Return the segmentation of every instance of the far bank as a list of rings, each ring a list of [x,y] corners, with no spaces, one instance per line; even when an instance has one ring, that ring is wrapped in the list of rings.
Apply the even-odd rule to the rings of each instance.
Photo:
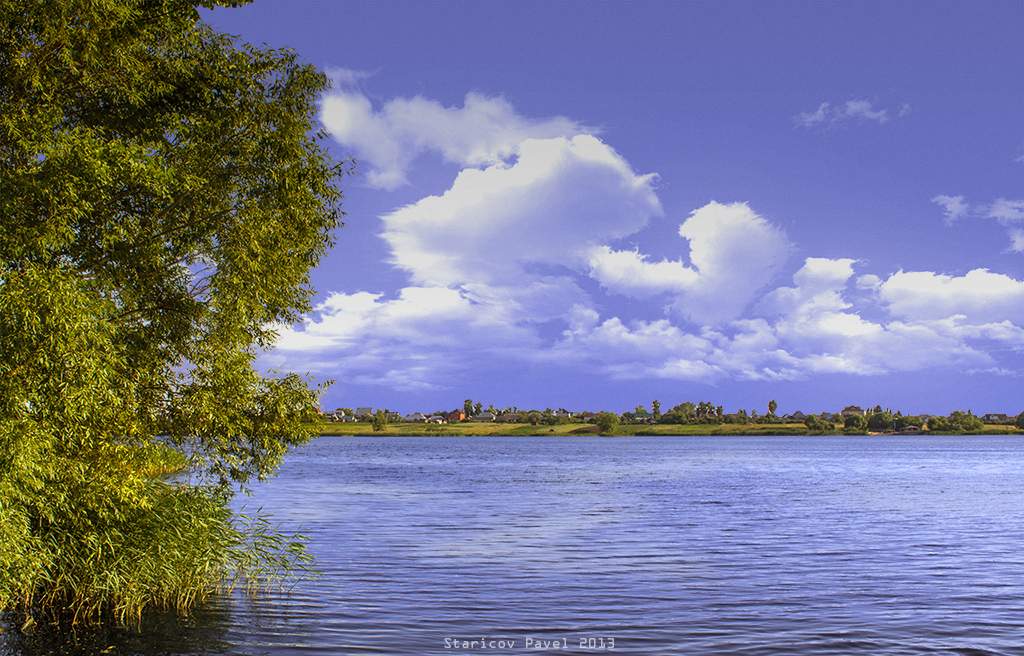
[[[382,430],[375,431],[371,422],[336,423],[323,421],[317,430],[321,436],[554,436],[597,436],[602,434],[596,425],[584,423],[566,423],[549,426],[523,423],[471,422],[435,424],[400,422],[387,424]],[[930,431],[895,433],[870,433],[862,431],[844,431],[841,427],[831,431],[810,431],[804,423],[774,423],[770,424],[620,424],[604,436],[681,436],[690,435],[713,436],[740,436],[859,435],[894,435],[919,436],[959,434],[982,435],[1024,435],[1023,431],[1011,425],[987,424],[981,430],[969,433],[954,433]]]

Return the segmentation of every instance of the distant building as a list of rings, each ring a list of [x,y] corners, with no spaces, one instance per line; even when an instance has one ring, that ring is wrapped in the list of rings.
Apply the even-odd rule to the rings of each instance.
[[[796,411],[785,418],[790,419],[796,421],[804,421],[807,417],[804,413],[800,411]]]
[[[989,413],[982,416],[981,418],[983,422],[993,424],[999,424],[1012,423],[1011,417],[1002,413]]]
[[[497,419],[497,415],[493,413],[489,412],[483,412],[475,415],[471,418],[472,421],[487,422],[493,422]]]
[[[354,415],[358,418],[371,417],[374,411],[372,407],[359,407],[354,409]]]
[[[447,421],[464,421],[466,418],[465,412],[461,410],[455,410],[448,413],[446,417]]]
[[[413,423],[419,423],[427,421],[427,417],[421,413],[415,412],[402,417],[402,421]]]
[[[854,416],[863,416],[867,414],[865,410],[857,405],[851,405],[844,408],[840,413],[841,417]]]
[[[426,423],[437,424],[443,424],[447,423],[447,417],[440,415],[434,415],[425,419]]]

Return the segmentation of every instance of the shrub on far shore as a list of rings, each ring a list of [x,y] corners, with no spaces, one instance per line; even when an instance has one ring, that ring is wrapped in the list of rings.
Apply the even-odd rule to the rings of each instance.
[[[620,419],[617,414],[609,412],[599,412],[594,419],[594,423],[598,428],[601,434],[610,434],[619,423]]]

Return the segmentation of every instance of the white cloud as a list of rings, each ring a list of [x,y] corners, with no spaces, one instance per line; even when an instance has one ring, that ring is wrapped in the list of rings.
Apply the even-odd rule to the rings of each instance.
[[[501,97],[468,92],[461,107],[447,107],[434,100],[421,97],[391,99],[376,110],[367,95],[348,86],[363,75],[344,70],[335,76],[335,88],[324,96],[321,102],[321,122],[337,141],[353,150],[357,159],[370,165],[367,177],[370,186],[386,189],[394,189],[406,183],[410,166],[418,156],[428,151],[438,153],[447,161],[464,166],[484,166],[504,161],[515,154],[517,148],[524,139],[570,136],[583,132],[594,132],[564,117],[533,119],[520,116],[509,102]]]
[[[595,312],[587,310],[587,320],[576,322],[550,354],[588,363],[603,374],[618,379],[666,378],[710,382],[726,379],[753,380],[796,380],[819,374],[874,375],[948,367],[982,371],[997,366],[994,358],[987,352],[986,345],[1024,349],[1024,330],[1010,321],[976,321],[963,314],[945,317],[906,317],[886,322],[871,321],[861,316],[844,294],[854,274],[852,259],[809,258],[793,277],[794,286],[775,289],[756,306],[766,317],[733,321],[716,328],[703,327],[698,333],[688,333],[666,320],[625,322],[615,316],[600,322]]]
[[[603,243],[632,234],[663,212],[653,188],[654,176],[637,174],[621,156],[594,136],[580,135],[572,138],[528,139],[518,146],[516,160],[510,164],[498,164],[482,170],[464,169],[444,195],[428,197],[383,216],[383,237],[390,247],[392,263],[409,273],[415,285],[457,287],[476,301],[498,301],[507,306],[514,303],[522,313],[540,320],[563,315],[566,309],[586,296],[571,277],[586,268],[588,253]]]
[[[1009,236],[1011,241],[1010,248],[1012,251],[1020,253],[1024,252],[1024,229],[1013,228],[1009,230]]]
[[[606,288],[615,292],[637,298],[644,298],[667,293],[682,294],[698,285],[700,274],[694,269],[687,266],[680,260],[663,260],[655,262],[650,261],[646,255],[634,250],[624,251],[614,250],[607,246],[598,246],[591,251],[589,257],[590,275]]]
[[[941,194],[932,198],[932,202],[942,207],[947,224],[951,224],[968,213],[969,207],[963,195],[952,196]]]
[[[899,105],[894,111],[884,107],[875,107],[872,101],[864,99],[851,99],[841,103],[823,102],[813,111],[798,113],[794,118],[794,123],[799,127],[809,128],[831,126],[849,122],[873,122],[879,124],[884,124],[890,121],[894,114],[898,119],[907,116],[911,111],[911,106],[906,103]]]
[[[999,221],[1005,225],[1020,222],[1024,222],[1024,200],[1014,199],[999,198],[992,203],[988,209],[988,216]]]
[[[828,102],[822,102],[814,112],[801,112],[794,117],[794,121],[798,126],[807,127],[812,127],[824,124],[830,122],[832,114],[831,104]]]
[[[468,362],[475,365],[501,355],[523,358],[525,353],[540,346],[534,332],[518,324],[519,316],[500,306],[475,303],[466,294],[444,287],[405,287],[395,298],[385,299],[382,294],[359,292],[352,294],[333,293],[297,326],[281,329],[274,353],[266,361],[271,365],[286,361],[289,367],[342,378],[342,382],[383,385],[406,391],[437,389],[447,380],[461,373]]]
[[[672,295],[671,309],[692,322],[710,325],[737,318],[756,296],[757,292],[771,281],[788,257],[792,249],[783,231],[756,213],[745,203],[724,204],[712,202],[693,212],[680,226],[679,235],[689,243],[689,267],[680,261],[650,261],[638,252],[613,250],[606,246],[593,249],[589,257],[590,275],[609,291],[641,298],[659,294]]]
[[[1024,323],[1024,282],[1003,274],[994,273],[982,268],[973,270],[962,276],[953,276],[929,272],[898,272],[887,279],[880,288],[880,297],[893,315],[914,320],[944,319],[960,314],[973,323],[984,323],[1008,320],[1017,323]]]
[[[769,316],[789,315],[799,312],[846,309],[850,305],[842,299],[841,292],[853,274],[854,259],[807,258],[802,268],[794,274],[795,287],[780,287],[765,295],[757,307],[758,311]]]
[[[376,72],[370,71],[337,67],[327,67],[325,72],[331,83],[333,88],[337,89],[355,87],[362,81],[371,78]]]
[[[880,287],[882,283],[882,279],[878,276],[874,274],[865,274],[857,277],[855,284],[857,288],[863,291],[869,291],[876,292]]]
[[[964,196],[956,196],[938,195],[931,200],[941,206],[946,217],[947,226],[953,224],[957,219],[967,216],[983,219],[990,219],[994,220],[1004,227],[1010,240],[1010,250],[1016,252],[1024,252],[1024,200],[1016,199],[999,198],[987,204],[972,204],[967,202]]]
[[[655,260],[637,250],[619,250],[614,245],[663,215],[652,174],[639,174],[619,153],[569,119],[527,120],[502,98],[469,93],[463,107],[448,107],[424,98],[394,99],[376,109],[366,96],[350,89],[369,75],[358,71],[334,71],[337,89],[324,99],[323,118],[329,130],[371,166],[370,183],[387,189],[403,184],[416,157],[429,151],[463,167],[447,190],[381,216],[391,263],[410,277],[409,286],[388,295],[364,292],[330,294],[300,325],[282,329],[276,350],[266,359],[362,385],[379,385],[412,392],[444,388],[471,375],[497,375],[520,363],[574,367],[619,380],[656,378],[714,383],[723,380],[793,380],[824,373],[867,375],[941,367],[986,371],[1004,368],[988,350],[1024,349],[1024,283],[980,268],[958,278],[929,272],[899,272],[884,280],[873,273],[856,274],[856,259],[807,257],[788,285],[764,291],[781,272],[793,248],[784,232],[745,203],[710,203],[693,211],[679,226],[679,258]],[[877,108],[867,101],[855,100],[839,105],[823,104],[804,121],[807,126],[857,120],[883,123],[910,110]],[[933,200],[954,218],[978,213],[1018,230],[1024,203],[1003,198],[978,211],[961,196],[938,196]],[[605,292],[661,305],[666,318],[648,321],[598,313],[602,298],[587,293],[595,281]]]
[[[392,263],[406,271],[414,283],[393,299],[369,293],[332,294],[301,327],[282,331],[277,350],[286,354],[332,352],[346,380],[388,384],[405,371],[420,390],[451,377],[474,352],[473,367],[485,366],[495,357],[526,359],[539,348],[537,323],[555,319],[587,324],[591,301],[575,281],[586,270],[586,256],[596,245],[637,232],[662,211],[650,175],[637,175],[623,158],[594,136],[580,135],[573,138],[527,139],[517,147],[515,161],[462,171],[445,194],[426,198],[383,216],[383,237],[390,247]]]

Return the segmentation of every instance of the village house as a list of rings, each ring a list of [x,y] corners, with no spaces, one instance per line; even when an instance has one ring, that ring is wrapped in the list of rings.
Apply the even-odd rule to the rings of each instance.
[[[993,424],[1005,424],[1012,423],[1013,419],[1009,415],[1001,413],[989,413],[982,416],[981,418],[983,422]]]
[[[453,410],[447,414],[447,421],[464,421],[466,418],[465,412],[461,410]]]
[[[485,422],[493,422],[497,419],[497,415],[491,412],[487,412],[485,411],[473,416],[471,419],[472,421]]]
[[[851,405],[844,408],[839,414],[844,418],[850,416],[864,416],[867,414],[865,410],[857,405]]]
[[[374,411],[372,407],[359,407],[354,409],[354,416],[359,419],[370,418],[372,417]]]
[[[426,421],[427,417],[423,414],[418,412],[413,412],[415,413],[408,414],[402,417],[402,421],[412,423],[421,423]]]

